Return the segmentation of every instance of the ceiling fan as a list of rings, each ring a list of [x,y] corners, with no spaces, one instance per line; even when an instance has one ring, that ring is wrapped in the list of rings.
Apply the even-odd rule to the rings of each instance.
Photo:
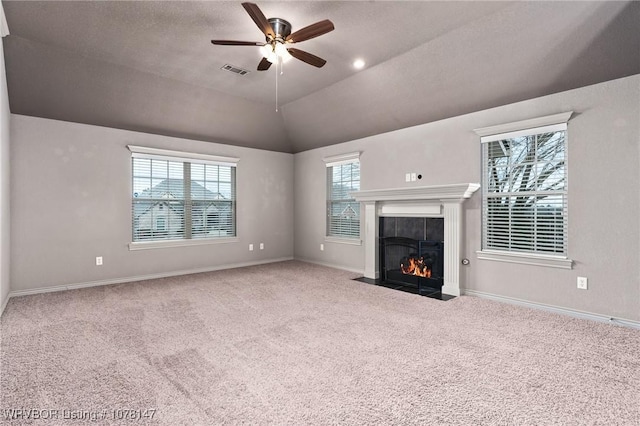
[[[323,20],[291,33],[292,28],[289,22],[280,18],[273,18],[267,19],[257,5],[253,3],[246,2],[241,4],[252,19],[265,36],[267,42],[255,42],[228,40],[210,40],[215,45],[246,46],[262,46],[264,56],[258,65],[257,70],[262,71],[268,70],[272,63],[277,62],[280,58],[284,60],[292,57],[319,68],[326,64],[326,60],[302,50],[287,46],[293,44],[314,38],[334,30],[334,24],[329,20]]]

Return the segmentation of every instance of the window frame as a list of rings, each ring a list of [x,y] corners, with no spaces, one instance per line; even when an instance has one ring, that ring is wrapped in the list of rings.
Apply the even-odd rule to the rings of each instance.
[[[325,165],[326,188],[325,206],[326,217],[325,226],[325,234],[324,241],[331,242],[354,245],[362,245],[361,237],[362,233],[362,217],[361,212],[359,215],[358,236],[336,235],[331,235],[330,230],[331,226],[330,221],[331,203],[339,200],[331,198],[331,188],[333,184],[332,171],[335,166],[357,163],[360,169],[360,152],[355,152],[351,153],[343,154],[323,158]],[[356,204],[360,204],[353,197],[346,199],[341,199],[338,201],[351,201]],[[358,182],[358,186],[360,186],[361,180],[361,173]]]
[[[156,160],[185,163],[189,164],[188,170],[191,164],[205,164],[232,167],[234,176],[232,188],[233,188],[233,202],[234,206],[233,211],[237,212],[237,165],[240,159],[239,158],[187,152],[131,145],[126,146],[131,151],[130,162],[131,166],[130,185],[130,205],[133,206],[133,162],[135,158],[142,158]],[[132,240],[128,245],[130,250],[138,250],[163,248],[214,244],[238,242],[237,218],[234,212],[233,224],[235,235],[226,237],[211,237],[162,239],[142,241],[133,241],[133,210],[130,217],[130,237]],[[184,233],[190,235],[190,231]]]
[[[481,249],[476,252],[478,259],[566,269],[572,269],[573,262],[568,256],[569,252],[568,199],[569,188],[568,183],[568,122],[574,111],[568,112],[499,125],[476,129],[473,131],[480,136],[481,148],[482,195],[481,222]],[[565,177],[563,195],[565,199],[564,205],[565,209],[563,220],[564,253],[555,254],[538,251],[516,251],[508,249],[489,248],[485,247],[486,239],[486,230],[485,226],[488,207],[486,207],[489,193],[487,186],[487,164],[485,164],[485,151],[487,143],[518,137],[544,134],[553,131],[564,131],[564,159]]]

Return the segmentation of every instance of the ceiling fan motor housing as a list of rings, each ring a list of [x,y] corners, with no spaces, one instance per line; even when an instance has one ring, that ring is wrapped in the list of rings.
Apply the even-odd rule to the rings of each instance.
[[[292,30],[291,24],[287,21],[283,19],[279,18],[269,18],[268,21],[272,27],[275,34],[275,40],[284,43],[286,38],[291,34],[291,28]],[[266,40],[269,44],[273,41],[267,36]]]

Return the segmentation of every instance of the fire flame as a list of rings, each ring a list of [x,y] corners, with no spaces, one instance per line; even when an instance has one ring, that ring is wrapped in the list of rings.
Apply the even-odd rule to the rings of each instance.
[[[431,276],[431,269],[426,265],[423,257],[417,257],[411,256],[402,260],[400,266],[403,274],[412,275],[428,278],[432,277]]]

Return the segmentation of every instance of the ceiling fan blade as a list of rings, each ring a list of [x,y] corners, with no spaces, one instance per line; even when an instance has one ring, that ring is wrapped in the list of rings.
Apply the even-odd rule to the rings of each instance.
[[[294,48],[287,48],[288,51],[293,57],[311,65],[315,66],[319,68],[326,64],[326,60],[304,51]]]
[[[275,38],[275,34],[271,25],[267,19],[257,5],[249,2],[246,2],[241,4],[247,12],[258,27],[265,35],[271,38]]]
[[[266,43],[260,42],[239,41],[229,40],[211,40],[212,44],[217,45],[243,46],[262,46]]]
[[[259,71],[263,71],[268,70],[272,63],[265,58],[262,58],[262,59],[258,65],[257,70]]]
[[[309,39],[314,38],[329,32],[335,29],[334,24],[329,20],[324,20],[303,28],[293,33],[286,38],[286,42],[293,43],[304,41]]]

